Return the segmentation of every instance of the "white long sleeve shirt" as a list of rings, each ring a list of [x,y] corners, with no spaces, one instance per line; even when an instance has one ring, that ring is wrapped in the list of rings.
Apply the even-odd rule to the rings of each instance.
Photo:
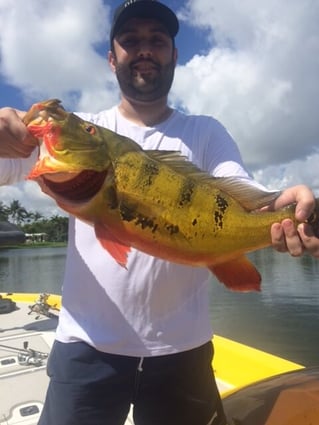
[[[210,340],[212,336],[212,329],[209,308],[209,283],[210,275],[207,269],[179,265],[155,258],[133,249],[129,255],[126,269],[118,265],[114,259],[103,249],[97,240],[92,227],[72,217],[69,222],[69,239],[63,288],[63,304],[56,336],[57,340],[64,342],[84,341],[102,351],[117,354],[141,357],[169,354],[194,348]],[[95,114],[79,114],[82,118],[131,138],[141,145],[144,149],[178,150],[198,166],[216,176],[226,176],[235,175],[247,177],[237,146],[222,125],[211,117],[201,116],[188,116],[175,110],[167,120],[151,128],[139,126],[125,119],[120,113],[117,107]],[[35,160],[35,156],[27,160],[0,160],[0,183],[7,184],[20,180],[28,171]]]

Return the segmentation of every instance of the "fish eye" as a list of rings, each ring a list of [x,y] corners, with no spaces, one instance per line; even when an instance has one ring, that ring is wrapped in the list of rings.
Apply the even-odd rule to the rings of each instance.
[[[88,125],[85,127],[85,131],[91,135],[94,135],[96,132],[96,130],[94,126],[92,125]]]

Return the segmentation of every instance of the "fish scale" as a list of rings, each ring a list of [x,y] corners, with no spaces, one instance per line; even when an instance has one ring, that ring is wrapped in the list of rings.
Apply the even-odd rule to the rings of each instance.
[[[146,253],[169,261],[196,267],[206,267],[230,289],[242,291],[260,290],[261,276],[244,254],[271,245],[270,229],[272,224],[289,217],[296,225],[294,204],[276,211],[260,212],[261,208],[268,205],[278,197],[279,193],[260,190],[252,181],[236,177],[214,178],[198,168],[176,152],[170,151],[145,151],[131,139],[119,135],[107,129],[85,121],[73,114],[65,111],[58,100],[53,99],[34,104],[23,119],[31,134],[40,141],[40,157],[28,177],[38,182],[43,191],[54,199],[61,208],[94,227],[96,236],[101,244],[120,265],[126,267],[131,246]],[[308,221],[318,235],[319,200],[316,199],[316,209]],[[72,186],[77,188],[76,194],[72,193]]]

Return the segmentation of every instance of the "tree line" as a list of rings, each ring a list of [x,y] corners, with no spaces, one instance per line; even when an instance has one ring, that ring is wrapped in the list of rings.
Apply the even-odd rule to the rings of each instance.
[[[36,233],[46,233],[46,240],[50,242],[66,242],[68,235],[68,217],[54,215],[48,218],[44,217],[39,211],[29,211],[21,205],[20,201],[14,199],[8,206],[1,201],[0,202],[0,221],[6,221],[14,224],[25,233],[33,234]]]

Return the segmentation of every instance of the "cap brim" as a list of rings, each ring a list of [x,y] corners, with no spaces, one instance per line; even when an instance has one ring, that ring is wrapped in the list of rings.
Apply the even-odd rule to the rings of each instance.
[[[163,23],[167,29],[171,37],[174,38],[178,32],[179,28],[179,23],[177,18],[173,11],[166,6],[161,3],[155,1],[151,1],[147,0],[145,1],[141,0],[134,3],[132,3],[127,7],[122,10],[117,18],[116,17],[112,27],[110,37],[112,41],[113,39],[125,22],[132,18],[142,18],[149,19],[147,18],[155,19]]]

